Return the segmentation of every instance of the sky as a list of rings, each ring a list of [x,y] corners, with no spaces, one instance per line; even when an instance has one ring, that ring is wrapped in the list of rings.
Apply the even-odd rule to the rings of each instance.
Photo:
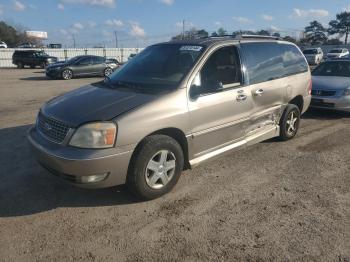
[[[169,40],[171,36],[181,33],[183,19],[187,29],[193,27],[200,29],[205,29],[211,33],[221,27],[225,28],[230,33],[237,30],[255,30],[266,29],[296,36],[309,22],[316,19],[325,25],[341,11],[350,11],[350,0],[296,0],[290,1],[282,0],[150,0],[0,0],[0,19],[15,25],[20,25],[30,30],[48,32],[49,39],[45,43],[61,43],[67,47],[73,46],[73,37],[77,47],[89,47],[98,46],[115,47],[115,36],[117,35],[119,47],[143,47],[153,43]]]

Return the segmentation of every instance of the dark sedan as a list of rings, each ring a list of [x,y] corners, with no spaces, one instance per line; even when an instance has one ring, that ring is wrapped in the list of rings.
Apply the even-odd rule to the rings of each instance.
[[[109,60],[103,57],[88,55],[78,56],[72,58],[65,62],[61,62],[57,63],[51,65],[46,68],[46,76],[50,78],[60,78],[66,80],[72,79],[73,77],[90,76],[102,76],[106,77],[113,73],[118,66],[115,62]]]

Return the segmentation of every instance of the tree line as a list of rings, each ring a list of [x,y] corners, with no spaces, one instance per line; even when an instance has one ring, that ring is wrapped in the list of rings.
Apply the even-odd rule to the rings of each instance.
[[[21,44],[28,43],[37,44],[38,42],[37,40],[28,38],[25,32],[26,31],[22,26],[18,25],[14,26],[6,23],[7,22],[1,21],[0,22],[0,41],[4,41],[9,47],[15,47]]]
[[[309,25],[304,28],[303,37],[298,39],[293,36],[288,35],[281,37],[280,33],[269,30],[262,30],[256,31],[242,30],[231,32],[229,32],[223,28],[220,28],[216,31],[210,34],[205,29],[197,30],[195,27],[178,35],[173,37],[172,40],[187,39],[195,39],[209,37],[209,34],[211,37],[234,36],[246,34],[251,35],[262,35],[280,37],[285,40],[296,43],[302,45],[321,45],[326,44],[331,45],[348,44],[349,40],[350,28],[350,12],[342,12],[336,15],[336,19],[330,21],[327,28],[319,22],[315,20],[309,23]],[[344,42],[340,39],[344,38]]]

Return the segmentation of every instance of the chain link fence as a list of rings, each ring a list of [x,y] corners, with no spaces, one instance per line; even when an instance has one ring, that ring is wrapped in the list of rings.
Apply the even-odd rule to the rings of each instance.
[[[131,54],[135,54],[139,53],[142,49],[138,48],[92,48],[70,49],[50,49],[46,48],[42,49],[12,49],[0,49],[0,68],[7,68],[16,67],[12,63],[12,56],[15,50],[39,50],[44,52],[51,56],[57,57],[59,61],[64,61],[73,57],[80,55],[93,55],[116,59],[121,62],[126,62]]]

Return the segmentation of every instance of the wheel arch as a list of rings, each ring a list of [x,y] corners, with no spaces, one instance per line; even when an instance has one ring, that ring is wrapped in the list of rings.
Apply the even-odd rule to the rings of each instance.
[[[291,100],[290,100],[288,104],[292,104],[297,106],[299,108],[300,112],[301,113],[302,113],[304,106],[304,100],[302,96],[300,95],[299,95],[295,97]]]
[[[134,157],[137,155],[141,146],[143,141],[148,137],[155,135],[163,135],[168,136],[172,138],[176,141],[178,142],[182,149],[184,156],[184,170],[190,169],[189,157],[188,142],[186,136],[183,131],[177,128],[166,128],[155,131],[144,137],[137,145],[132,155],[130,163],[133,162]]]

